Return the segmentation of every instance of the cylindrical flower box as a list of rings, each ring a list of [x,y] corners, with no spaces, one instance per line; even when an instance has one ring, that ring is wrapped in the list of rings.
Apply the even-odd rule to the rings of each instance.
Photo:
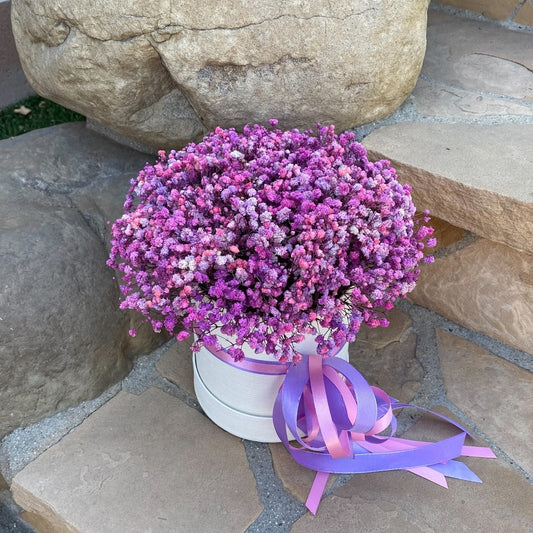
[[[193,354],[194,384],[197,399],[207,416],[217,425],[232,434],[249,440],[261,442],[281,442],[274,428],[272,413],[275,400],[284,379],[284,374],[277,375],[258,373],[243,369],[238,363],[230,364],[218,358],[206,347],[202,347],[199,352]],[[285,366],[274,361],[271,355],[257,354],[245,344],[243,350],[247,360],[266,361],[281,368]],[[316,345],[313,335],[309,335],[304,341],[296,345],[297,352],[307,355],[316,354]],[[347,361],[349,360],[348,345],[346,343],[336,355]],[[222,335],[218,341],[224,346],[228,341]]]

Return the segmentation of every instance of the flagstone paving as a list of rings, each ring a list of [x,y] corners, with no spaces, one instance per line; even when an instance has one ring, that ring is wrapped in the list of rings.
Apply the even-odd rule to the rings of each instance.
[[[17,476],[11,487],[16,501],[25,502],[27,520],[38,525],[45,523],[49,530],[57,532],[79,531],[90,533],[192,531],[212,531],[231,532],[243,530],[255,520],[263,509],[256,492],[254,476],[247,463],[245,451],[239,439],[221,431],[200,413],[159,389],[151,388],[139,396],[122,392],[93,414],[77,429],[43,454]]]
[[[533,486],[511,467],[500,460],[466,458],[461,460],[483,479],[481,484],[448,479],[448,490],[406,472],[397,472],[359,475],[352,478],[348,483],[322,502],[319,513],[315,516],[308,514],[294,524],[291,532],[320,531],[337,532],[354,531],[369,531],[392,532],[413,531],[426,533],[467,531],[472,532],[529,532],[533,523]],[[428,418],[422,419],[405,438],[427,439],[442,438],[453,435],[442,423]]]
[[[420,363],[416,358],[416,335],[412,327],[412,322],[408,315],[396,308],[388,316],[391,324],[386,328],[364,328],[359,332],[357,340],[350,347],[350,361],[365,377],[372,384],[385,390],[393,397],[400,397],[407,401],[411,401],[419,390],[423,375],[423,369]]]
[[[189,356],[191,343],[188,339],[180,343],[176,343],[165,352],[157,363],[156,367],[162,376],[174,383],[191,395],[194,395],[193,369],[192,358]]]
[[[509,531],[526,531],[533,520],[533,494],[530,439],[533,380],[533,357],[524,365],[523,353],[461,327],[426,309],[404,302],[391,316],[391,326],[379,337],[378,330],[362,329],[360,340],[352,349],[358,368],[373,371],[373,359],[414,335],[416,348],[399,352],[400,360],[413,361],[425,371],[415,379],[419,386],[414,401],[432,408],[472,428],[497,452],[499,459],[462,458],[483,480],[482,484],[450,480],[448,491],[410,473],[394,472],[351,476],[332,476],[316,517],[309,514],[303,505],[315,474],[295,463],[281,444],[251,443],[227,434],[202,415],[194,401],[189,346],[173,341],[138,365],[122,386],[136,393],[121,392],[10,479],[14,498],[27,511],[21,516],[40,533],[105,532],[245,531],[252,533],[275,531],[366,531],[378,524],[377,531],[441,531],[439,524],[446,523],[449,531],[501,531],[506,523]],[[426,416],[409,429],[407,437],[433,441],[453,434],[453,428]],[[413,392],[402,387],[391,365],[389,383],[398,389],[398,399],[407,401]],[[404,417],[403,427],[412,426],[412,414]]]
[[[284,487],[287,491],[301,502],[305,503],[308,493],[316,474],[315,472],[302,466],[295,462],[287,451],[283,444],[279,443],[271,443],[269,446],[275,474],[281,479]],[[338,476],[332,473],[327,483],[326,490],[330,490],[334,486]]]
[[[446,393],[449,400],[460,409],[497,444],[514,458],[518,465],[533,477],[533,392],[531,372],[504,360],[499,360],[497,356],[470,342],[439,329],[437,333],[437,337]]]

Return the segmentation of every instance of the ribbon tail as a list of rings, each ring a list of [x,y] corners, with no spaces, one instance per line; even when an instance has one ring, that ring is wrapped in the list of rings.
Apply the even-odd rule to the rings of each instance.
[[[404,469],[419,476],[436,484],[445,488],[449,488],[446,481],[445,475],[438,471],[432,467],[426,466],[421,466],[417,467],[409,468]]]
[[[463,446],[461,455],[471,457],[492,458],[496,458],[496,456],[492,450],[488,447],[470,446]]]
[[[317,511],[319,505],[327,483],[329,477],[329,473],[325,472],[318,471],[316,475],[306,501],[306,506],[313,515],[315,515]]]
[[[479,483],[482,483],[482,480],[463,463],[459,461],[452,460],[445,463],[432,465],[431,464],[431,468],[437,471],[442,473],[443,475],[457,479]]]
[[[394,437],[395,419],[392,413],[396,409],[415,406],[394,401],[382,390],[369,385],[358,371],[346,362],[335,358],[329,359],[311,355],[302,357],[302,361],[294,367],[290,367],[274,404],[273,419],[277,434],[296,462],[317,472],[305,505],[312,514],[316,513],[328,480],[328,473],[347,474],[365,473],[396,470],[406,470],[447,489],[447,477],[476,482],[482,482],[465,464],[455,460],[462,456],[491,458],[496,457],[489,447],[465,446],[466,429],[451,420],[428,409],[421,409],[440,417],[462,431],[458,434],[436,442],[425,442]],[[287,431],[297,440],[301,447],[290,445]],[[389,437],[378,435],[388,426],[392,429]],[[308,436],[302,439],[298,434],[298,426]]]

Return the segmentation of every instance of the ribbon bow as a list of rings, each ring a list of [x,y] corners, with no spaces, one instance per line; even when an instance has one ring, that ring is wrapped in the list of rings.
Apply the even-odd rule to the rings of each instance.
[[[302,355],[302,360],[296,365],[289,366],[274,405],[273,416],[274,427],[279,437],[296,462],[317,472],[306,503],[307,508],[315,515],[330,473],[365,473],[403,469],[416,474],[442,486],[447,487],[445,476],[476,482],[482,482],[465,464],[454,460],[461,456],[495,458],[490,448],[465,446],[464,441],[468,431],[448,418],[417,406],[399,402],[377,387],[372,387],[356,369],[344,360],[334,357],[326,358],[316,355]],[[457,427],[462,433],[435,443],[395,438],[396,420],[393,411],[404,407],[415,407],[436,415]],[[290,443],[287,434],[287,428],[299,445],[295,446]],[[390,436],[377,435],[390,427]]]

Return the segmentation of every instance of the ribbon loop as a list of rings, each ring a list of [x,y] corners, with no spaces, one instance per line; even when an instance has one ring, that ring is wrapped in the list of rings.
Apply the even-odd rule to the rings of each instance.
[[[446,488],[446,476],[477,482],[481,481],[465,464],[454,460],[461,456],[495,458],[493,452],[487,447],[464,446],[464,441],[468,431],[447,417],[418,406],[399,402],[377,387],[371,387],[360,373],[347,362],[337,357],[324,357],[317,355],[302,355],[300,363],[293,365],[246,359],[237,363],[223,350],[206,347],[214,356],[247,372],[286,375],[274,402],[273,423],[278,436],[296,462],[317,472],[306,503],[309,510],[315,514],[325,489],[329,473],[348,474],[367,473],[400,469],[409,471]],[[404,407],[417,408],[439,417],[459,429],[460,434],[434,443],[394,437],[397,423],[393,412]],[[289,443],[288,431],[298,445]],[[379,435],[390,427],[388,436]]]
[[[464,440],[469,431],[447,418],[427,409],[419,408],[442,418],[459,429],[459,434],[435,443],[395,438],[396,420],[393,411],[405,407],[419,407],[414,405],[400,403],[379,388],[370,386],[359,372],[348,363],[338,358],[323,358],[317,355],[303,356],[300,364],[289,368],[275,403],[273,417],[276,432],[295,461],[304,466],[318,472],[305,505],[312,513],[316,512],[330,473],[346,474],[365,473],[404,469],[442,486],[447,487],[445,476],[454,477],[464,480],[478,482],[479,478],[464,464],[454,460],[462,455],[470,455],[490,458],[495,456],[489,448],[464,446]],[[287,426],[301,447],[291,445],[287,436]],[[388,428],[392,429],[389,436],[378,436]],[[299,438],[298,429],[307,434],[307,438]],[[298,420],[297,414],[302,408],[305,415]]]

